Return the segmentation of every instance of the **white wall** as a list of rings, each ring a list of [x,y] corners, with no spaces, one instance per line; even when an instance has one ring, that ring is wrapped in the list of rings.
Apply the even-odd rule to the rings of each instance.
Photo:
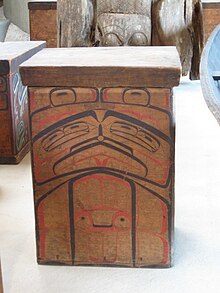
[[[4,11],[5,17],[11,20],[11,22],[12,22],[26,32],[29,32],[29,21],[28,2],[31,0],[3,0],[4,6]]]

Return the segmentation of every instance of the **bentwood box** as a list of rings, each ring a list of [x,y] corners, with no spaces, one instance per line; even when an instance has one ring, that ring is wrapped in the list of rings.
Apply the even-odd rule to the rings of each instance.
[[[57,47],[57,1],[55,0],[32,0],[28,2],[29,15],[30,29],[30,39],[34,41],[42,40],[46,41],[47,45],[47,47]]]
[[[172,100],[172,87],[178,86],[180,75],[180,63],[178,53],[174,47],[119,47],[117,48],[80,48],[44,49],[22,65],[20,71],[24,85],[29,87],[29,103],[31,126],[33,182],[36,222],[37,256],[39,264],[94,265],[140,267],[169,267],[172,262],[173,239],[174,191],[174,126]]]
[[[45,47],[45,42],[4,42],[0,44],[0,163],[19,163],[20,161],[29,150],[29,128],[27,104],[27,88],[22,86],[18,66],[37,52]]]

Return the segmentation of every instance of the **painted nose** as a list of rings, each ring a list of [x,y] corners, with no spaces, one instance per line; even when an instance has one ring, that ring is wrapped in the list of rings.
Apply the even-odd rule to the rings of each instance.
[[[102,122],[103,122],[106,111],[107,110],[94,110],[95,113],[97,118],[97,121],[101,123]]]

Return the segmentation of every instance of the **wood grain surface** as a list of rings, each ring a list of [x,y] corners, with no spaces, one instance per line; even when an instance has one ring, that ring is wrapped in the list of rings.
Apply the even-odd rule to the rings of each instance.
[[[32,41],[43,40],[41,41],[46,41],[47,45],[47,47],[57,47],[57,28],[56,30],[57,22],[57,14],[56,10],[52,9],[48,9],[44,8],[46,9],[35,9],[29,10],[30,28],[30,38]]]
[[[33,0],[28,2],[28,6],[29,10],[56,10],[57,8],[57,1],[55,0]]]
[[[0,164],[15,164],[20,162],[20,161],[29,150],[29,127],[27,103],[27,87],[22,86],[18,67],[21,63],[29,58],[34,54],[45,47],[45,42],[41,42],[6,42],[0,44],[0,122]]]
[[[171,87],[179,84],[180,72],[180,63],[178,54],[175,47],[128,47],[100,48],[67,48],[47,49],[43,50],[21,65],[20,71],[23,83],[30,86],[70,86],[74,84],[76,86],[93,86],[97,87],[102,85],[109,86],[140,86]]]
[[[212,2],[208,2],[203,1],[202,3],[203,9],[204,28],[205,37],[205,41],[207,41],[210,35],[215,28],[220,22],[220,1]]]
[[[30,107],[32,146],[32,158],[36,219],[37,255],[39,264],[51,264],[140,267],[170,267],[172,262],[173,240],[174,170],[174,124],[172,112],[172,95],[170,89],[137,87],[110,87],[106,88],[80,87],[30,88]]]
[[[20,41],[16,42],[1,42],[0,45],[0,74],[5,74],[14,72],[20,64],[29,58],[34,54],[45,47],[45,42],[38,41],[34,42],[26,41]],[[6,69],[8,70],[6,73]]]

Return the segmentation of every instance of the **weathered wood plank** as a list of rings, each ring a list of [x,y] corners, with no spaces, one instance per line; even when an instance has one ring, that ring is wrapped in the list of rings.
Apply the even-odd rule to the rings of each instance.
[[[96,86],[105,85],[118,86],[120,81],[121,86],[131,85],[134,86],[152,86],[169,87],[177,85],[180,77],[180,65],[177,50],[173,47],[122,47],[100,48],[74,48],[46,49],[39,53],[28,61],[22,64],[20,71],[22,76],[23,84],[31,86],[57,86],[62,85],[68,86],[72,85],[79,86]]]
[[[95,38],[96,44],[103,46],[116,46],[127,45],[136,46],[140,45],[145,46],[151,44],[151,1],[147,0],[129,0],[125,2],[121,1],[113,0],[98,0],[96,1]]]
[[[152,45],[161,45],[165,46],[170,45],[175,45],[180,55],[182,67],[182,74],[187,75],[189,71],[193,68],[191,75],[192,79],[198,78],[199,74],[197,65],[199,61],[203,45],[202,20],[202,12],[200,8],[200,1],[196,0],[179,0],[175,1],[171,0],[156,0],[153,4],[152,12],[153,22]]]
[[[58,43],[59,47],[64,47],[87,46],[91,46],[91,33],[93,22],[94,13],[93,10],[94,9],[92,0],[75,1],[71,0],[58,0],[57,3],[58,20],[57,21]]]
[[[55,0],[33,0],[28,2],[28,6],[29,10],[57,10],[57,1]]]

